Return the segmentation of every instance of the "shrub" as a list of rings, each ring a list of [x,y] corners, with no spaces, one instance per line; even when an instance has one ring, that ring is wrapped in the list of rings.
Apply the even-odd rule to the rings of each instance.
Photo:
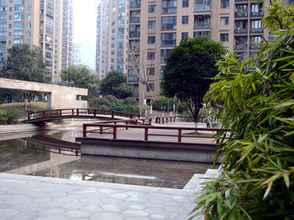
[[[94,108],[101,109],[99,110],[112,111],[110,110],[117,111],[131,113],[138,113],[140,112],[139,108],[138,103],[135,98],[119,99],[113,96],[104,96],[106,97],[98,98],[96,99],[91,101],[91,106]]]
[[[171,98],[169,98],[162,96],[158,98],[153,101],[152,104],[153,109],[159,111],[173,111],[173,106],[175,103],[175,101]]]

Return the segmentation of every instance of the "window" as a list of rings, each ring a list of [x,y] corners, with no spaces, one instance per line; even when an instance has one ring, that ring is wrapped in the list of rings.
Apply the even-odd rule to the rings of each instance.
[[[148,23],[148,27],[149,31],[155,31],[156,27],[156,21],[154,20],[149,20]]]
[[[205,11],[209,11],[211,6],[211,0],[195,0],[194,10],[197,12]]]
[[[155,60],[155,52],[153,51],[148,51],[147,54],[147,60]]]
[[[182,0],[182,7],[185,8],[189,7],[189,0]]]
[[[148,76],[154,76],[155,74],[155,68],[153,67],[148,67],[146,70]]]
[[[262,32],[262,21],[260,20],[252,20],[251,23],[251,31],[256,33],[257,32]]]
[[[194,20],[194,28],[197,29],[205,29],[210,28],[210,15],[195,15]]]
[[[236,17],[247,17],[248,15],[248,11],[247,4],[239,4],[241,5],[236,5],[235,14]]]
[[[176,13],[176,0],[162,0],[161,4],[162,12],[163,13]]]
[[[262,16],[263,14],[263,8],[262,3],[253,3],[255,4],[251,4],[251,15],[254,16]]]
[[[167,59],[170,54],[172,50],[170,49],[161,49],[160,52],[160,58],[161,64],[165,64]]]
[[[220,20],[221,27],[225,27],[225,26],[229,25],[229,17],[221,17]]]
[[[227,33],[221,33],[220,36],[220,41],[224,42],[228,42],[229,40],[229,34]]]
[[[182,16],[182,24],[188,24],[189,22],[189,16]]]
[[[148,36],[148,44],[154,44],[156,41],[156,36]]]
[[[255,37],[251,37],[250,40],[250,48],[255,50],[260,48],[261,47],[262,37],[260,36],[253,36]]]
[[[174,47],[176,44],[176,33],[161,33],[161,46],[165,46]]]
[[[221,2],[221,8],[229,8],[230,4],[230,0],[220,0]]]
[[[150,13],[154,13],[156,9],[156,5],[152,4],[153,5],[148,5],[148,12]]]
[[[146,91],[149,92],[153,92],[154,90],[154,83],[148,83],[148,85],[146,87]]]
[[[211,36],[211,35],[210,31],[196,31],[198,32],[194,32],[193,35],[194,38],[210,38]]]
[[[165,16],[161,17],[161,29],[164,30],[176,30],[176,16]]]
[[[181,35],[181,40],[185,40],[188,39],[189,35],[189,33],[187,32],[182,32]]]

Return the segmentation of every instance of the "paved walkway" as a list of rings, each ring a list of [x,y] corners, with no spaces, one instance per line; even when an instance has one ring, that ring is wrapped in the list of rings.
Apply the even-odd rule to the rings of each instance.
[[[69,219],[78,220],[184,220],[188,219],[189,214],[193,207],[196,194],[189,190],[183,190],[125,185],[106,183],[83,182],[60,179],[47,178],[27,176],[20,176],[8,174],[0,174],[0,212],[1,220],[65,220]]]

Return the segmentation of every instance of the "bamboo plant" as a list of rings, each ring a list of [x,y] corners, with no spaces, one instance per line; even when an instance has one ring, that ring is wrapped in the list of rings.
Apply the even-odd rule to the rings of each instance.
[[[276,38],[270,42],[264,42],[262,48],[255,57],[251,57],[241,61],[233,54],[226,55],[225,59],[219,62],[219,73],[205,98],[208,104],[221,106],[218,113],[224,127],[231,130],[231,139],[225,142],[220,136],[221,145],[218,154],[222,156],[222,173],[214,180],[206,182],[203,187],[203,192],[198,201],[193,216],[200,212],[206,212],[208,220],[287,220],[294,219],[294,49],[294,6],[283,7],[275,0],[268,9],[268,14],[264,19],[264,23]]]

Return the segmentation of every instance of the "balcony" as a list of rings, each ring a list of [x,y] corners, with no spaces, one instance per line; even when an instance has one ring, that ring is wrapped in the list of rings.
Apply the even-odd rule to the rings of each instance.
[[[162,7],[162,14],[175,14],[177,10],[177,7]]]
[[[196,23],[195,22],[194,27],[195,30],[200,29],[210,29],[210,23]]]
[[[161,47],[175,47],[176,45],[176,40],[162,40],[161,43]]]
[[[261,28],[251,28],[251,33],[262,33],[263,31],[263,29]]]
[[[237,34],[247,34],[248,33],[248,29],[247,28],[239,27],[235,27],[234,33]]]
[[[139,0],[131,0],[130,3],[130,9],[137,9],[141,8],[141,1]]]
[[[211,10],[211,9],[210,5],[204,4],[195,4],[194,7],[194,11],[197,12],[206,12]]]
[[[259,50],[261,48],[261,44],[259,43],[251,43],[250,45],[250,49],[253,50]]]
[[[248,0],[235,0],[235,3],[248,3]]]
[[[140,17],[130,17],[130,23],[140,23]]]
[[[176,25],[174,24],[165,24],[161,26],[161,30],[164,31],[172,31],[176,30]]]
[[[236,42],[235,47],[234,45],[235,50],[247,50],[247,43],[240,43]]]
[[[238,18],[247,18],[248,16],[248,12],[243,10],[236,10],[235,13],[235,17]]]
[[[140,32],[129,32],[129,38],[140,38]]]
[[[264,16],[264,14],[263,10],[261,10],[257,12],[255,11],[251,11],[251,16],[254,17],[260,17]]]

